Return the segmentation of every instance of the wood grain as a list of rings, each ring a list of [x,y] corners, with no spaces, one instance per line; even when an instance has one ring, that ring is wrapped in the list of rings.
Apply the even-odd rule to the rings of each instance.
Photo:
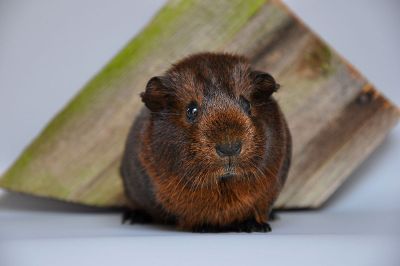
[[[371,84],[306,27],[278,1],[267,2],[258,0],[242,1],[181,0],[168,2],[143,31],[137,36],[103,69],[82,90],[51,122],[4,175],[0,180],[0,185],[6,189],[95,206],[123,206],[125,202],[122,185],[118,170],[125,140],[130,126],[142,104],[138,96],[148,79],[163,72],[171,63],[184,56],[198,51],[220,51],[245,54],[257,69],[270,72],[282,86],[277,97],[288,120],[294,143],[293,165],[286,185],[276,204],[280,208],[319,207],[326,201],[360,163],[375,149],[398,120],[400,111],[376,91]]]

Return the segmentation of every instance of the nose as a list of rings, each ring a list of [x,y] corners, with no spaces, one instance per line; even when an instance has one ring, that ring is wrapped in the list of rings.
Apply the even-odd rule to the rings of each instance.
[[[242,143],[239,141],[235,141],[237,142],[225,143],[217,144],[215,148],[217,153],[220,157],[228,156],[232,156],[240,154],[242,146]]]

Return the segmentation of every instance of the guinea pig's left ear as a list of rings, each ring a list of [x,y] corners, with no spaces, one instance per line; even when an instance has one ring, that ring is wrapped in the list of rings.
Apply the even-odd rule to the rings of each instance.
[[[158,112],[164,109],[168,106],[169,102],[170,95],[170,91],[166,83],[166,77],[160,76],[156,76],[151,78],[148,82],[146,86],[146,90],[140,94],[142,101],[150,110],[154,112]]]
[[[251,100],[255,102],[263,102],[267,100],[272,94],[278,90],[280,86],[271,75],[265,72],[259,71],[253,71],[250,73],[250,77],[253,83],[253,90],[251,94]]]

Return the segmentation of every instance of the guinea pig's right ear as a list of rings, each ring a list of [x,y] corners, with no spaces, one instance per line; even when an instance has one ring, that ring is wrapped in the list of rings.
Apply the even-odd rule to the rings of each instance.
[[[257,102],[261,103],[264,102],[269,99],[272,94],[278,90],[280,86],[271,75],[265,72],[259,71],[252,71],[250,74],[250,78],[252,79],[253,85],[253,90],[251,94],[251,99],[253,102]]]
[[[156,76],[151,78],[148,82],[146,86],[146,90],[140,94],[142,101],[150,110],[154,112],[158,112],[166,108],[169,102],[170,95],[170,91],[166,85],[166,77],[160,76]]]

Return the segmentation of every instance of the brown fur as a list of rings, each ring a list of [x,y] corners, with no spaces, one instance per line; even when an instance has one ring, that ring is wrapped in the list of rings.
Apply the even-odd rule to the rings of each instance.
[[[222,227],[252,219],[261,224],[267,224],[268,214],[284,183],[289,169],[291,154],[291,138],[283,115],[278,105],[270,95],[280,87],[269,74],[253,71],[245,58],[236,55],[204,53],[190,56],[173,65],[163,76],[152,78],[141,96],[146,106],[136,120],[128,137],[125,153],[121,169],[127,197],[131,200],[133,208],[144,210],[158,222],[173,221],[182,229],[192,229],[204,225]],[[241,140],[242,148],[239,155],[220,157],[216,151],[216,144]],[[186,114],[189,103],[197,102],[199,111],[195,122],[188,121]],[[241,97],[250,101],[251,113],[247,113],[243,106]],[[220,177],[228,172],[235,175],[224,178]]]

